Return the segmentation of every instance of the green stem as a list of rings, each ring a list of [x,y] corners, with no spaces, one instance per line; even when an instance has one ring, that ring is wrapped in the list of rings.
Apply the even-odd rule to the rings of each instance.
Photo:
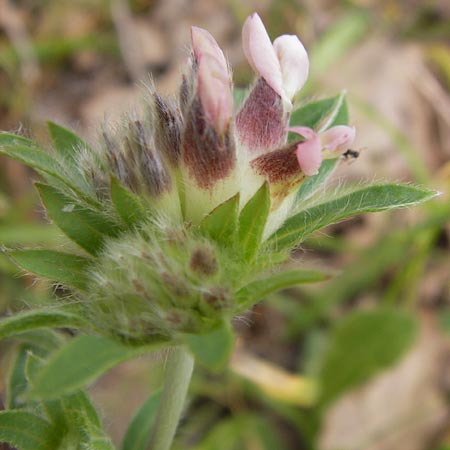
[[[148,450],[169,450],[173,440],[183,408],[194,366],[194,357],[182,346],[172,349],[169,355],[165,372],[164,385],[155,422],[153,427]]]

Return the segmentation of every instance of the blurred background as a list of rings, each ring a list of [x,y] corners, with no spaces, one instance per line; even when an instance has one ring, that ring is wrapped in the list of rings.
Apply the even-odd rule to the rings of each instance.
[[[310,79],[297,100],[301,102],[331,96],[347,89],[351,123],[356,126],[359,157],[353,164],[342,164],[333,179],[409,181],[435,188],[444,194],[422,207],[399,212],[364,215],[319,232],[294,253],[291,264],[334,271],[333,280],[312,287],[292,289],[267,299],[249,314],[236,320],[240,340],[228,371],[213,375],[199,368],[192,383],[189,410],[181,427],[175,449],[222,450],[391,450],[450,450],[450,196],[450,3],[445,0],[258,0],[242,2],[233,0],[0,0],[0,129],[18,132],[47,144],[46,120],[52,120],[69,127],[92,142],[103,120],[118,120],[125,111],[136,109],[145,96],[144,83],[152,79],[163,94],[175,93],[188,52],[190,25],[201,26],[213,34],[229,58],[236,87],[246,87],[254,77],[241,51],[241,25],[249,13],[258,11],[273,38],[283,33],[298,34],[309,52],[311,63]],[[37,177],[19,163],[0,157],[0,247],[61,245],[62,237],[46,222],[31,182]],[[134,410],[161,381],[164,356],[124,364],[103,377],[91,390],[113,439],[119,443]],[[58,291],[46,282],[21,275],[0,252],[0,315],[32,304],[47,302]],[[334,392],[325,404],[315,403],[315,380],[319,377],[330,379]],[[410,319],[406,328],[381,316],[387,307],[406,313]],[[365,326],[353,326],[361,310],[379,311],[378,320]],[[332,350],[324,376],[323,357]],[[3,363],[0,372],[2,379],[7,367]]]

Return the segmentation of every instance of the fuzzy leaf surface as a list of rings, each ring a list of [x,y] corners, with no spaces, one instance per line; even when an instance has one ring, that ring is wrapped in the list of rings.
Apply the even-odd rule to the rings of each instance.
[[[146,450],[153,424],[155,419],[161,396],[161,392],[157,392],[150,395],[141,406],[131,421],[129,425],[122,443],[121,450]]]
[[[0,442],[6,442],[21,450],[55,450],[58,446],[59,433],[48,422],[29,412],[17,410],[11,410],[9,411],[0,411]]]
[[[116,236],[118,231],[117,226],[113,223],[101,213],[90,209],[85,208],[77,203],[76,200],[67,196],[51,186],[43,184],[37,183],[36,186],[40,194],[43,203],[50,217],[59,228],[71,239],[91,254],[96,254],[102,247],[105,236]]]
[[[321,202],[303,210],[288,219],[268,240],[278,250],[290,248],[301,242],[311,233],[330,224],[354,215],[369,212],[374,212],[416,205],[430,199],[435,196],[436,192],[428,189],[409,185],[385,183],[360,187],[348,193]]]
[[[90,259],[77,255],[50,250],[42,249],[22,249],[8,251],[8,253],[19,266],[28,271],[33,273],[64,284],[70,286],[84,289],[86,282],[86,271],[90,263]]]
[[[37,147],[33,141],[29,139],[22,136],[11,133],[5,132],[0,132],[0,147],[7,146],[24,146],[33,147],[37,148]]]
[[[410,347],[416,338],[418,327],[417,321],[414,316],[405,312],[396,310],[380,310],[370,311],[358,311],[348,316],[335,328],[330,338],[330,345],[324,357],[321,368],[319,378],[321,385],[320,400],[321,404],[326,404],[332,401],[345,391],[368,380],[372,376],[395,363]]]
[[[48,309],[49,310],[33,310],[21,313],[17,313],[14,315],[0,320],[0,339],[2,339],[23,333],[27,331],[43,328],[57,328],[61,327],[76,328],[80,326],[81,322],[80,318],[74,314],[61,311]]]
[[[111,176],[111,198],[117,212],[120,217],[127,225],[131,227],[144,220],[145,220],[147,214],[138,197],[127,189],[115,176]]]
[[[287,288],[299,284],[323,281],[329,278],[329,275],[316,270],[309,270],[298,269],[292,270],[283,271],[266,276],[266,277],[252,282],[237,291],[236,296],[239,306],[240,311],[245,310],[266,296],[281,289]]]
[[[85,141],[72,131],[66,128],[51,121],[47,122],[48,128],[54,147],[57,152],[64,160],[74,164],[76,160],[75,155],[76,149],[87,148],[88,146]]]
[[[234,337],[232,330],[228,323],[224,322],[219,326],[210,332],[203,334],[185,334],[184,339],[188,347],[199,362],[211,370],[216,371],[223,369],[225,366],[233,349]]]
[[[30,393],[30,398],[41,399],[51,399],[71,393],[95,380],[99,376],[119,363],[150,351],[159,349],[166,343],[162,341],[143,347],[129,347],[109,338],[98,336],[77,336],[50,356],[35,378],[33,388]]]
[[[258,251],[263,235],[267,219],[270,209],[270,191],[267,183],[264,183],[251,199],[247,203],[242,210],[239,217],[239,221],[238,238],[239,248],[243,256],[247,260],[251,260]]]
[[[224,245],[232,243],[236,235],[238,220],[239,198],[239,194],[236,194],[218,206],[201,221],[200,226],[201,232],[210,236],[211,238]]]
[[[305,104],[292,112],[289,126],[304,126],[315,129],[319,127],[324,122],[326,118],[332,114],[334,110],[338,107],[340,99],[340,95],[338,95],[333,97],[322,99]]]

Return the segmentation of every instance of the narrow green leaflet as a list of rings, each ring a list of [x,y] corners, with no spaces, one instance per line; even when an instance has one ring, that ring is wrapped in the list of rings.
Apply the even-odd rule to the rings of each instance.
[[[50,399],[71,393],[85,386],[102,374],[119,363],[150,351],[160,349],[166,342],[162,341],[143,347],[129,347],[109,338],[97,336],[77,336],[50,356],[35,378],[33,388],[30,393],[30,398]]]
[[[291,217],[269,238],[269,242],[278,250],[292,247],[304,240],[306,236],[319,229],[353,215],[369,212],[374,212],[415,205],[430,199],[436,195],[435,191],[410,185],[394,184],[386,183],[360,187],[348,193],[327,200],[303,210]]]
[[[29,412],[17,410],[0,411],[0,442],[6,442],[15,447],[21,450],[54,450],[58,448],[59,433],[51,424],[37,416]]]
[[[237,194],[232,197],[218,206],[209,214],[204,218],[200,224],[200,228],[201,232],[208,235],[213,239],[220,243],[227,244],[231,243],[236,235],[238,219],[239,198],[239,194]]]
[[[161,396],[161,392],[158,392],[151,394],[138,410],[129,425],[122,443],[121,450],[146,450],[157,411]]]
[[[20,334],[24,332],[41,328],[56,327],[78,328],[81,324],[81,320],[78,316],[60,310],[52,309],[33,310],[21,313],[18,313],[10,317],[4,318],[0,321],[0,339],[2,339]]]
[[[219,326],[209,333],[201,334],[185,334],[184,339],[188,347],[199,362],[211,370],[220,370],[224,368],[233,349],[234,337],[233,333],[228,323],[224,322]]]
[[[292,112],[290,120],[290,126],[304,126],[316,129],[324,122],[326,118],[332,114],[339,104],[341,96],[340,95],[333,97],[319,100],[308,103],[304,105]]]
[[[304,182],[300,186],[297,193],[296,201],[300,203],[308,199],[315,193],[318,188],[323,186],[325,182],[329,177],[332,173],[337,163],[337,159],[328,159],[324,160],[319,169],[318,174],[306,178]]]
[[[141,202],[137,196],[131,192],[115,177],[111,175],[111,198],[115,208],[119,216],[124,222],[126,224],[131,227],[145,220],[147,214]]]
[[[90,259],[77,255],[50,250],[40,249],[22,249],[20,250],[11,250],[7,252],[19,266],[28,271],[33,273],[67,285],[83,289],[86,287],[86,271],[91,261]]]
[[[267,219],[270,209],[270,191],[267,183],[264,183],[251,199],[247,203],[242,210],[239,217],[239,224],[238,233],[239,247],[245,259],[250,260],[254,257],[258,250],[261,242]]]
[[[11,133],[5,132],[0,132],[0,147],[9,146],[25,146],[32,147],[36,148],[37,147],[35,143],[31,140],[22,136]]]
[[[254,281],[240,289],[236,294],[236,296],[240,310],[245,310],[269,294],[278,290],[294,286],[298,284],[323,281],[329,277],[328,275],[316,270],[305,270],[298,269],[294,270],[282,271],[281,272],[266,276],[265,278]]]
[[[50,217],[59,228],[71,239],[91,254],[96,254],[102,247],[105,236],[116,236],[118,233],[118,227],[100,212],[85,208],[78,204],[76,200],[65,195],[51,186],[43,184],[37,183],[36,186],[40,194],[43,203]]]
[[[75,155],[76,153],[76,149],[87,148],[88,146],[84,140],[82,139],[72,131],[53,122],[49,121],[47,123],[50,135],[52,139],[54,147],[57,152],[64,160],[74,164],[76,163]]]
[[[327,404],[349,389],[364,382],[380,371],[387,368],[396,362],[410,347],[416,338],[418,327],[417,320],[413,315],[397,310],[380,310],[370,311],[358,311],[346,317],[336,328],[330,336],[330,345],[324,357],[319,378],[321,385],[320,401],[322,405]]]
[[[30,346],[25,344],[20,344],[15,350],[14,360],[10,368],[8,376],[6,396],[6,403],[5,405],[6,409],[11,409],[23,407],[23,399],[20,398],[27,387],[27,381],[25,375],[25,366]]]

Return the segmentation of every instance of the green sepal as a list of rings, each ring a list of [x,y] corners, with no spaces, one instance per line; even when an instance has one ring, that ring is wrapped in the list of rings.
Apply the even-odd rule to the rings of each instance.
[[[199,228],[202,233],[207,235],[219,243],[226,245],[232,245],[236,237],[238,222],[239,198],[239,193],[238,193],[219,205],[206,216],[200,223]]]
[[[87,280],[87,269],[92,261],[88,258],[68,253],[44,249],[22,249],[18,250],[9,250],[7,253],[17,265],[26,270],[35,274],[63,284],[69,286],[81,289],[85,289]]]
[[[324,281],[331,276],[320,271],[314,270],[294,269],[296,270],[288,270],[268,275],[263,278],[254,281],[248,284],[237,291],[236,296],[237,302],[239,306],[239,311],[245,311],[254,304],[261,300],[266,296],[281,289],[291,287],[300,284]]]
[[[411,314],[402,311],[386,309],[380,309],[371,311],[357,311],[344,318],[332,332],[329,340],[330,344],[326,352],[319,372],[320,390],[320,405],[327,405],[344,392],[366,381],[380,371],[393,365],[411,346],[417,336],[418,326],[417,319]]]
[[[7,411],[0,411],[0,442],[5,442],[21,450],[53,450],[57,449],[60,438],[58,430],[45,420],[29,412],[20,410],[11,410]]]
[[[303,241],[309,234],[330,224],[351,216],[368,212],[374,212],[416,205],[435,197],[437,193],[429,189],[402,184],[387,184],[376,184],[357,188],[349,192],[326,200],[307,208],[292,216],[269,238],[268,243],[277,251],[293,247]]]
[[[73,392],[85,386],[114,366],[124,361],[155,350],[160,349],[168,343],[162,340],[142,347],[135,347],[127,346],[109,338],[98,336],[79,336],[74,338],[50,356],[36,376],[33,387],[29,393],[29,399],[53,399]]]
[[[161,397],[161,393],[160,391],[153,393],[145,400],[132,419],[128,427],[121,446],[121,450],[146,450],[159,404]]]
[[[238,242],[238,247],[244,259],[248,261],[252,260],[259,249],[263,235],[267,218],[269,214],[271,201],[270,200],[270,189],[266,181],[246,204],[239,215]]]
[[[226,365],[233,349],[234,339],[234,335],[229,322],[223,321],[220,325],[208,333],[200,334],[184,334],[183,339],[187,346],[194,355],[197,361],[209,369],[215,371],[221,371]]]
[[[77,315],[54,309],[43,309],[39,310],[33,310],[16,314],[14,315],[0,320],[0,339],[11,337],[28,331],[43,328],[57,328],[61,327],[68,328],[78,328],[83,322]]]
[[[144,221],[148,215],[145,210],[138,196],[137,196],[126,188],[115,176],[111,175],[110,181],[111,191],[111,199],[118,214],[125,224],[132,228],[135,225]]]
[[[105,237],[112,237],[117,236],[120,230],[118,226],[102,213],[85,207],[79,204],[76,199],[69,197],[51,186],[44,184],[36,183],[40,196],[49,216],[58,227],[72,240],[88,252],[95,255],[102,249]]]

